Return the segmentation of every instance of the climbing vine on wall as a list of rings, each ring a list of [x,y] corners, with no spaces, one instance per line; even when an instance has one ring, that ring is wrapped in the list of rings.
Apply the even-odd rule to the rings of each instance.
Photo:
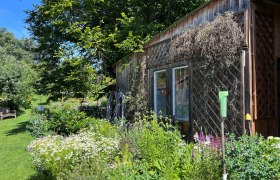
[[[147,111],[148,103],[148,97],[147,90],[146,77],[147,79],[146,73],[147,69],[146,68],[146,59],[143,55],[142,58],[137,60],[134,60],[130,61],[130,77],[129,90],[127,94],[127,98],[126,98],[128,105],[127,113],[128,117],[127,118],[131,120],[135,118],[133,117],[139,114],[144,113]]]

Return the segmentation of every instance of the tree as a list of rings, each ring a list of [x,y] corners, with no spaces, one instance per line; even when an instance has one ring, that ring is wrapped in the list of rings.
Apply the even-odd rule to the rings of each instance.
[[[100,61],[104,61],[107,66],[110,66],[126,54],[135,50],[141,50],[143,44],[147,42],[150,38],[186,14],[207,0],[178,0],[174,2],[170,0],[119,0],[121,1],[110,0],[43,0],[41,5],[35,6],[35,9],[27,11],[29,16],[26,21],[29,25],[29,29],[40,44],[39,51],[44,52],[53,58],[56,55],[61,54],[63,50],[69,52],[69,47],[69,43],[73,43],[80,51],[84,52],[85,57]]]
[[[47,89],[44,89],[49,91],[51,98],[54,99],[61,98],[62,100],[69,97],[82,98],[88,95],[95,96],[101,93],[97,92],[103,89],[102,82],[98,77],[99,77],[94,69],[90,63],[80,58],[73,58],[71,59],[66,59],[61,63],[59,65],[57,69],[55,74],[57,75],[55,83],[49,83]],[[110,78],[106,85],[107,85],[111,82]]]
[[[207,0],[178,0],[174,2],[170,0],[105,0],[42,0],[41,5],[37,5],[31,10],[27,11],[28,17],[26,21],[28,23],[30,31],[39,45],[36,51],[39,55],[40,69],[42,70],[41,77],[41,86],[55,83],[57,77],[56,72],[60,65],[63,59],[70,59],[74,56],[82,59],[95,65],[97,71],[101,71],[112,75],[112,65],[125,55],[133,51],[143,51],[143,45],[153,36]]]
[[[14,37],[12,33],[7,32],[6,28],[0,28],[0,106],[11,106],[11,105],[19,107],[25,107],[30,105],[31,96],[34,92],[33,83],[36,78],[36,74],[32,66],[33,59],[32,52],[25,50],[25,43],[30,41],[26,39],[24,40],[19,40]]]

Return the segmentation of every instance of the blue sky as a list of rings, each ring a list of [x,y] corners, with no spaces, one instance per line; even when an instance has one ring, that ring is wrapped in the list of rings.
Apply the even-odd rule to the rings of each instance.
[[[24,28],[26,26],[24,22],[24,20],[27,16],[24,10],[29,9],[33,9],[32,3],[33,4],[39,4],[41,0],[0,0],[0,27],[4,27],[8,29],[11,32],[18,38],[28,37],[29,35],[28,31]]]

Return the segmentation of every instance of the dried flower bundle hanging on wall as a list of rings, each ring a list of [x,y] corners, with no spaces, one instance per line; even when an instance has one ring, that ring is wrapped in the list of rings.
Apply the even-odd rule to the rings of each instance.
[[[240,54],[240,49],[244,44],[244,36],[241,28],[238,23],[234,20],[234,16],[235,15],[228,13],[223,16],[219,16],[215,18],[212,22],[205,22],[200,26],[185,30],[181,35],[177,36],[171,40],[171,46],[169,52],[170,58],[174,60],[174,61],[184,59],[197,59],[202,60],[205,62],[224,62],[224,64],[228,66],[232,64],[236,58],[238,58]]]

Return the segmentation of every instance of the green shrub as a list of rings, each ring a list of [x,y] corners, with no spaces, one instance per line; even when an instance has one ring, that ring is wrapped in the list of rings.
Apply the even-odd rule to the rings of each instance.
[[[35,115],[34,115],[29,118],[29,122],[26,127],[29,132],[30,132],[32,136],[36,137],[40,137],[45,136],[50,133],[49,126],[49,124],[46,116],[44,115],[46,114],[37,114]]]
[[[87,118],[84,113],[77,110],[66,107],[62,107],[64,108],[58,108],[50,109],[48,117],[49,121],[49,129],[55,132],[60,135],[69,135],[73,133],[77,133],[80,130],[89,126],[90,122],[90,118]]]
[[[82,129],[89,127],[95,120],[94,118],[90,118],[86,117],[84,113],[77,110],[68,108],[68,109],[59,107],[61,108],[53,109],[48,110],[50,111],[46,111],[43,113],[38,113],[34,115],[31,116],[29,120],[29,125],[28,123],[27,128],[31,133],[32,135],[36,137],[40,137],[48,134],[49,133],[55,133],[61,135],[67,136],[71,134],[79,132]]]
[[[145,165],[151,175],[157,174],[166,179],[177,179],[179,175],[180,154],[179,154],[182,141],[180,133],[174,128],[171,125],[163,123],[158,123],[156,116],[154,114],[153,120],[149,122],[144,122],[148,119],[143,119],[137,123],[130,133],[132,134],[136,156],[141,160],[141,164]]]
[[[119,128],[116,126],[111,124],[107,121],[102,119],[99,119],[91,118],[89,129],[94,132],[100,134],[101,134],[106,137],[110,137],[113,138],[117,136],[119,132]]]
[[[228,171],[229,177],[231,179],[280,179],[280,149],[273,144],[276,141],[266,139],[259,135],[252,136],[244,135],[241,137],[236,139],[233,134],[228,139],[227,146],[226,144],[227,150],[226,163]]]
[[[84,179],[154,179],[162,178],[163,179],[178,179],[180,170],[179,166],[180,164],[180,155],[179,151],[183,141],[181,139],[180,133],[170,126],[166,124],[160,123],[160,125],[155,118],[151,122],[146,122],[147,118],[134,125],[134,127],[126,131],[122,131],[122,138],[120,141],[120,154],[116,155],[114,159],[114,163],[105,168],[100,168],[104,171],[101,174],[99,168],[92,164],[77,166],[73,171],[68,174],[67,178],[71,178],[75,179],[78,177]],[[96,125],[95,130],[99,129],[100,125]]]
[[[79,111],[79,105],[76,99],[70,99],[65,102],[52,102],[47,106],[45,106],[45,110],[42,112],[38,112],[37,108],[32,108],[32,115],[29,121],[28,129],[34,137],[40,137],[46,135],[50,132],[51,133],[55,133],[59,135],[68,136],[74,133],[78,133],[80,130],[90,128],[95,131],[106,136],[114,137],[116,133],[117,129],[116,127],[105,121],[93,118],[87,117],[84,112]]]
[[[33,136],[38,137],[45,135],[49,133],[55,133],[55,134],[67,136],[74,133],[77,133],[82,129],[89,127],[93,120],[95,119],[86,117],[84,113],[77,110],[71,109],[65,109],[59,108],[61,109],[52,110],[46,113],[38,114],[31,116],[28,127],[27,128],[31,133]]]
[[[96,158],[95,160],[90,162],[86,161],[82,161],[80,164],[76,164],[73,168],[73,169],[64,173],[61,176],[62,179],[73,180],[102,180],[106,179],[106,174],[103,172],[107,172],[108,168],[108,164],[105,162],[100,158]]]
[[[50,130],[51,130],[61,135],[69,135],[73,133],[76,133],[82,129],[90,127],[96,132],[97,132],[106,136],[115,136],[116,132],[116,127],[113,126],[109,123],[103,120],[87,117],[85,113],[73,108],[74,107],[68,106],[60,106],[62,107],[51,108],[48,113],[49,125]]]
[[[122,155],[115,161],[115,168],[109,170],[109,179],[121,179],[125,176],[126,179],[202,179],[219,179],[221,176],[221,158],[220,147],[210,145],[209,140],[204,142],[197,142],[197,144],[187,144],[183,141],[181,136],[177,129],[167,123],[159,122],[156,117],[153,115],[148,117],[144,115],[141,119],[137,119],[138,123],[134,124],[134,126],[123,134],[123,137],[120,142]]]

